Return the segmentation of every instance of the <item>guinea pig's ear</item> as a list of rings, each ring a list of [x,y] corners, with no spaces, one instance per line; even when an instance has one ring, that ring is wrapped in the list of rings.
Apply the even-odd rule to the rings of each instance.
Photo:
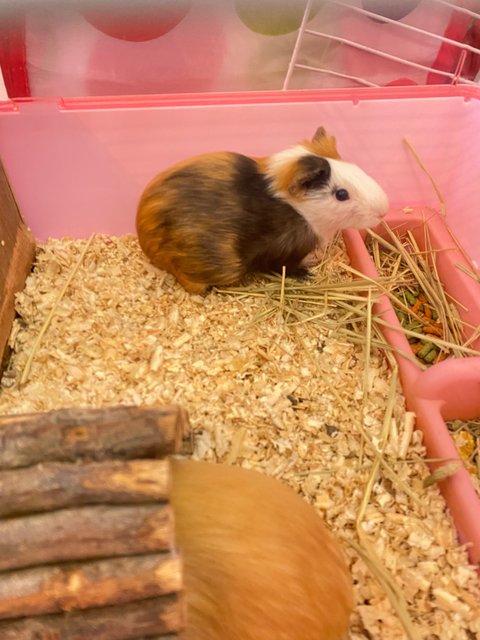
[[[312,139],[312,146],[319,154],[327,157],[337,159],[341,159],[337,149],[336,144],[336,138],[328,134],[323,126],[320,126],[316,131]]]
[[[309,192],[324,190],[328,187],[331,174],[331,168],[327,159],[313,155],[306,155],[298,160],[297,166],[292,183],[289,188],[290,194],[295,197],[301,197],[305,195]]]
[[[327,136],[326,129],[322,126],[318,127],[313,137],[312,138],[312,142],[316,142]]]

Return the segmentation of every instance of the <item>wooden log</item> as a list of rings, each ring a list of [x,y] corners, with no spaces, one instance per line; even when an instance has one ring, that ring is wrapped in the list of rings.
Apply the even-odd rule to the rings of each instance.
[[[0,639],[5,640],[129,640],[159,636],[162,640],[166,640],[163,636],[174,634],[183,628],[183,600],[175,594],[159,598],[153,598],[121,605],[76,611],[69,614],[58,614],[0,622]]]
[[[25,225],[22,219],[3,166],[0,161],[0,375],[4,366],[4,355],[6,351],[13,321],[15,316],[14,299],[15,293],[23,289],[35,255],[35,243],[32,235]]]
[[[190,436],[187,412],[179,406],[168,406],[160,408],[147,408],[132,406],[118,406],[113,408],[95,409],[63,409],[46,413],[0,416],[0,470],[29,466],[44,461],[74,462],[79,459],[98,461],[112,459],[159,458],[187,449],[181,443]]]
[[[133,460],[131,461],[112,461],[77,464],[71,463],[43,463],[30,467],[12,470],[0,471],[0,517],[46,511],[68,507],[95,504],[136,504],[168,500],[171,482],[170,464],[168,460]]]
[[[14,618],[48,614],[118,604],[180,592],[182,588],[182,568],[179,556],[165,553],[125,557],[76,564],[52,565],[17,571],[0,573],[0,619]]]
[[[16,569],[50,563],[98,558],[103,558],[152,552],[166,551],[174,546],[174,536],[173,513],[171,505],[109,506],[104,505],[73,508],[21,517],[0,520],[0,571]]]

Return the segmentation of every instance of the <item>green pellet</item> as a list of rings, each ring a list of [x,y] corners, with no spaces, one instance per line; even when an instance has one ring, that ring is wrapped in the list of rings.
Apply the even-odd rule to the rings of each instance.
[[[421,330],[423,326],[422,324],[417,321],[415,321],[405,325],[404,328],[409,331],[414,331],[419,333],[423,333]]]
[[[427,355],[431,350],[435,348],[433,344],[429,342],[428,342],[424,344],[424,345],[416,355],[421,359],[425,359]]]
[[[405,290],[405,297],[407,301],[410,306],[414,306],[416,302],[416,299],[409,290]]]
[[[439,352],[437,348],[434,347],[433,349],[429,351],[427,355],[424,358],[425,362],[430,363],[434,362],[434,361],[438,356]]]

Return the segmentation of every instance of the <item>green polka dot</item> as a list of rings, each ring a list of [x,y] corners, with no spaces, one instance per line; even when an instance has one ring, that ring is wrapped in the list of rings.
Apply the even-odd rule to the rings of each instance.
[[[234,4],[238,15],[241,20],[248,28],[257,33],[264,35],[284,35],[296,31],[300,26],[303,16],[306,2],[291,0],[235,0]],[[310,19],[314,17],[318,12],[322,5],[324,0],[316,0],[313,4],[310,13]]]

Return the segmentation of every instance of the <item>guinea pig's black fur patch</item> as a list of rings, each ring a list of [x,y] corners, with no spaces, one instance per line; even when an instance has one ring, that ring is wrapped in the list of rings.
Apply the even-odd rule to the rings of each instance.
[[[242,155],[236,155],[235,164],[234,192],[239,195],[244,223],[239,231],[238,240],[238,250],[241,257],[249,266],[249,270],[263,272],[271,271],[280,272],[285,265],[288,275],[294,275],[298,272],[303,274],[305,269],[299,269],[299,265],[303,258],[316,247],[316,238],[311,228],[303,217],[289,204],[270,192],[270,183],[267,177],[259,171],[258,164],[252,159]]]
[[[298,164],[299,174],[301,175],[300,184],[305,190],[319,190],[328,186],[331,175],[331,168],[327,159],[317,156],[309,154],[302,157],[298,160]]]

